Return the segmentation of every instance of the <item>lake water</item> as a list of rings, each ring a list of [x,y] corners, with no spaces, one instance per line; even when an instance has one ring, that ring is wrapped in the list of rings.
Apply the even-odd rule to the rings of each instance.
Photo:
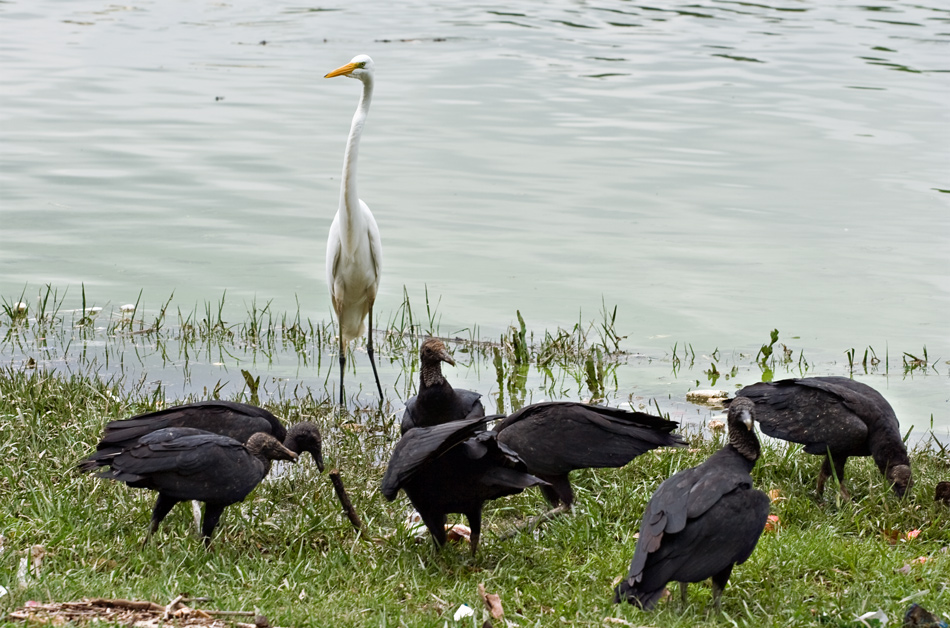
[[[532,331],[569,327],[615,306],[624,349],[663,359],[675,343],[690,343],[701,356],[719,350],[754,353],[772,329],[817,366],[810,374],[841,373],[845,349],[872,347],[899,365],[901,353],[927,350],[932,363],[908,377],[868,378],[893,402],[904,422],[950,428],[950,12],[943,2],[699,2],[643,5],[628,2],[400,3],[207,2],[10,0],[0,6],[0,292],[9,302],[51,283],[77,307],[81,284],[96,305],[132,303],[142,290],[144,308],[155,310],[172,294],[183,310],[227,294],[226,309],[240,319],[252,300],[323,321],[331,317],[323,270],[326,233],[337,206],[343,147],[361,86],[353,80],[321,78],[360,52],[375,58],[376,90],[360,153],[359,194],[373,210],[383,236],[384,266],[376,320],[388,321],[407,293],[418,308],[427,292],[446,334],[478,325],[478,334],[496,338],[521,311]],[[621,393],[642,386],[655,395],[670,371],[625,370]],[[457,373],[471,387],[491,388],[494,376]],[[357,380],[371,392],[371,376],[360,353]]]

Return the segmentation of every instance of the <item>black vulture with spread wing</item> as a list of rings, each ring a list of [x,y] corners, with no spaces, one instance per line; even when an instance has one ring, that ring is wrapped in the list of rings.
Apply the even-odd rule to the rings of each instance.
[[[679,435],[670,433],[677,427],[678,423],[648,414],[617,408],[590,405],[572,402],[545,402],[526,406],[510,415],[494,428],[498,435],[498,441],[517,453],[526,465],[528,472],[546,481],[549,485],[540,488],[553,507],[562,502],[567,509],[571,507],[574,497],[568,475],[571,471],[586,468],[621,467],[639,455],[656,448],[667,446],[685,446],[685,442]]]
[[[485,417],[450,422],[430,427],[418,427],[408,430],[396,444],[382,482],[382,494],[391,502],[402,488],[422,518],[438,548],[446,543],[445,523],[447,513],[462,513],[468,518],[471,534],[471,553],[475,554],[480,537],[482,508],[485,501],[517,493],[531,486],[543,484],[543,480],[527,473],[524,464],[515,453],[499,442],[495,432],[484,430],[485,422],[500,417]]]

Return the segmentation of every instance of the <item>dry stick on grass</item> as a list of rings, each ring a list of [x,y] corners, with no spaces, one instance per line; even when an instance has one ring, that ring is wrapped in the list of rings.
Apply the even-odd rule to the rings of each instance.
[[[118,599],[93,598],[88,600],[88,604],[92,606],[124,608],[132,610],[147,611],[164,611],[165,607],[150,601],[138,601]]]
[[[329,476],[335,490],[337,496],[345,513],[358,533],[362,531],[362,523],[350,500],[342,482],[338,469],[334,469],[329,472]]]

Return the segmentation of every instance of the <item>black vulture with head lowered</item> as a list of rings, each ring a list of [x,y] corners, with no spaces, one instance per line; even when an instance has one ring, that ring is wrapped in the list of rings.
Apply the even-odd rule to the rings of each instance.
[[[844,470],[847,459],[854,456],[870,456],[898,496],[903,497],[913,484],[910,462],[900,431],[898,420],[891,406],[880,393],[868,385],[843,377],[828,376],[784,380],[747,386],[736,393],[736,398],[747,398],[755,403],[755,416],[765,434],[780,439],[802,444],[807,453],[824,456],[817,483],[817,492],[821,497],[827,480],[833,476],[837,478],[842,496],[848,500]]]
[[[615,602],[627,601],[649,611],[662,596],[667,582],[680,581],[682,598],[685,604],[687,583],[712,578],[714,605],[719,608],[723,591],[735,565],[743,563],[752,553],[767,521],[770,502],[766,494],[753,488],[750,473],[760,455],[760,445],[753,429],[754,404],[745,398],[731,403],[728,412],[729,443],[700,465],[678,472],[663,482],[650,499],[643,515],[636,547],[627,577],[615,588]]]
[[[109,468],[98,473],[97,477],[114,479],[135,488],[144,488],[158,492],[146,541],[176,504],[181,501],[194,500],[206,502],[201,534],[207,546],[226,506],[243,500],[269,472],[272,460],[296,460],[297,455],[267,433],[255,433],[245,444],[229,437],[190,428],[164,428],[144,435],[133,445],[108,459]]]
[[[418,427],[408,430],[397,443],[393,451],[382,482],[382,494],[391,502],[402,488],[421,516],[438,548],[446,544],[445,526],[447,513],[462,513],[468,518],[471,531],[471,553],[475,555],[480,536],[482,507],[486,501],[517,493],[531,486],[543,484],[542,480],[526,472],[524,464],[516,454],[498,441],[496,433],[483,429],[486,422],[500,417],[485,417],[450,422],[429,427]]]
[[[656,448],[668,446],[680,447],[686,444],[682,437],[672,433],[678,423],[645,413],[610,407],[596,406],[572,402],[544,402],[526,406],[508,416],[494,428],[498,435],[498,441],[512,450],[524,461],[528,472],[546,481],[550,485],[541,485],[541,490],[551,505],[557,507],[561,502],[566,510],[573,504],[574,494],[569,479],[570,471],[587,468],[622,467],[641,454]]]
[[[80,461],[78,469],[88,472],[110,464],[110,460],[125,450],[137,444],[141,437],[163,428],[191,428],[229,437],[244,444],[253,434],[263,432],[282,442],[285,447],[298,454],[309,451],[321,472],[324,468],[322,453],[322,438],[317,426],[310,422],[300,422],[287,430],[277,417],[265,409],[253,405],[221,400],[211,400],[176,406],[107,423],[95,453]]]
[[[428,338],[422,344],[420,350],[420,380],[418,393],[407,401],[401,424],[401,431],[404,435],[408,430],[417,427],[427,427],[447,422],[486,416],[479,393],[462,389],[454,389],[445,378],[440,366],[444,362],[454,366],[455,362],[442,341],[436,338]]]

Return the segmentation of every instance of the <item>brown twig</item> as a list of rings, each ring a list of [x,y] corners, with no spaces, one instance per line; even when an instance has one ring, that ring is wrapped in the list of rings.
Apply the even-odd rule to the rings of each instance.
[[[341,480],[339,472],[336,468],[329,472],[329,476],[335,490],[337,496],[345,513],[356,530],[358,532],[362,531],[362,523],[352,504]]]
[[[91,598],[88,603],[94,606],[124,608],[132,610],[147,611],[164,611],[165,607],[149,601],[136,601],[121,599]]]

